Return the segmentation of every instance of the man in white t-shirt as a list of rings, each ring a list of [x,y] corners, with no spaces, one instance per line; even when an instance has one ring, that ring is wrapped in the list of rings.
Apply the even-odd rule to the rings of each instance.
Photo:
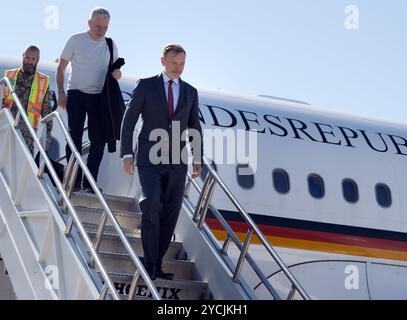
[[[87,163],[88,167],[96,181],[100,164],[103,157],[105,144],[102,129],[100,125],[103,121],[100,110],[100,98],[110,61],[110,52],[105,37],[110,19],[110,13],[105,8],[96,8],[91,11],[88,23],[89,27],[88,31],[75,34],[68,39],[61,54],[56,76],[58,91],[58,105],[68,113],[68,123],[69,131],[78,152],[82,153],[82,139],[86,114],[88,118],[88,134],[90,142],[90,148]],[[68,81],[67,92],[65,94],[64,77],[65,71],[69,63],[71,63],[71,70]],[[81,190],[82,173],[79,169],[74,190]],[[83,190],[93,192],[86,177],[83,182]],[[113,41],[113,62],[118,59],[118,49]],[[118,81],[121,77],[121,70],[117,69],[112,72],[112,76]],[[72,154],[68,145],[66,150],[67,162]]]

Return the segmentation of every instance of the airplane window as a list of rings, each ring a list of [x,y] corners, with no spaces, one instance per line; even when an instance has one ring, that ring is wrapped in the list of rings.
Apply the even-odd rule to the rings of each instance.
[[[289,179],[287,172],[281,169],[275,169],[272,174],[273,176],[273,184],[276,191],[282,194],[284,194],[288,193],[290,188]]]
[[[254,184],[254,175],[253,171],[249,166],[248,164],[239,164],[236,168],[236,173],[238,182],[241,187],[245,189],[249,189],[253,188]]]
[[[342,189],[343,195],[346,201],[347,201],[350,203],[356,203],[358,200],[358,189],[357,185],[353,180],[349,179],[344,179],[342,182]]]
[[[208,173],[208,171],[205,165],[203,165],[202,168],[201,175],[201,179],[204,180],[205,180],[206,177]],[[209,160],[211,164],[211,166],[217,173],[217,167],[214,161],[213,160]]]
[[[376,194],[376,199],[380,206],[387,208],[391,206],[391,201],[392,201],[391,197],[391,193],[390,188],[386,185],[382,183],[378,183],[375,188]]]
[[[312,196],[313,197],[319,199],[323,197],[325,192],[324,187],[324,183],[322,178],[318,175],[314,174],[310,174],[308,177],[308,185],[309,191]]]

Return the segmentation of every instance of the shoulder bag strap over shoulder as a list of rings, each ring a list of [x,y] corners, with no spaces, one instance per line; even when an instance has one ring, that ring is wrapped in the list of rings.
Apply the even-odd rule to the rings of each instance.
[[[105,39],[106,39],[107,44],[109,48],[110,54],[110,61],[109,66],[113,64],[113,42],[111,38],[106,37]]]

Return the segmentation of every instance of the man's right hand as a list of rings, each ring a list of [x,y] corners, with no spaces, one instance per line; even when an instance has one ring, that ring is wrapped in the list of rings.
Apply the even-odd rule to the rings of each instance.
[[[134,171],[134,158],[132,157],[127,157],[123,159],[123,169],[125,173],[129,175],[133,175]]]
[[[62,108],[62,109],[66,111],[67,98],[65,92],[59,92],[58,95],[58,106]]]

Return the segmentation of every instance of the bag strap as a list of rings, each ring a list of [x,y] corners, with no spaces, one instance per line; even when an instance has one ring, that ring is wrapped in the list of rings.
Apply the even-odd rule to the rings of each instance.
[[[109,66],[113,64],[113,40],[110,38],[106,37],[105,39],[109,48],[110,54],[110,61]]]

